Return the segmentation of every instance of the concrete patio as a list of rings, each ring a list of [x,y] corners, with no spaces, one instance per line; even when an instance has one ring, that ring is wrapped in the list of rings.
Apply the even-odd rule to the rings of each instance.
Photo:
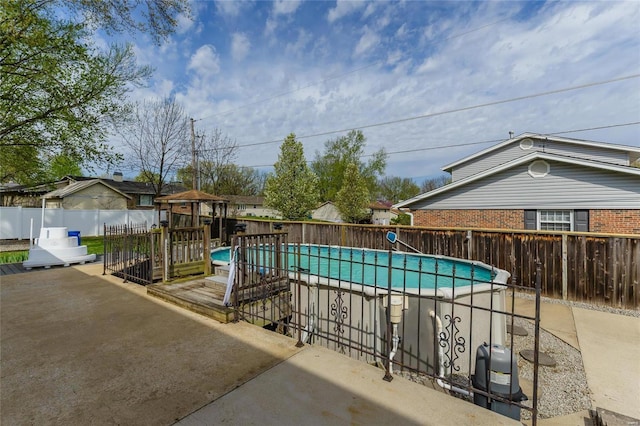
[[[0,282],[1,425],[36,424],[175,424],[186,425],[239,424],[412,424],[432,425],[453,424],[479,425],[520,424],[512,420],[435,390],[397,377],[391,382],[382,381],[383,371],[328,350],[307,345],[299,349],[293,340],[245,323],[223,324],[147,296],[144,287],[102,275],[102,264],[92,264],[2,276]],[[583,310],[543,308],[543,324],[571,336],[575,329],[576,343],[582,348],[594,405],[638,418],[638,400],[640,332],[640,319]],[[561,423],[544,420],[540,424],[584,424],[582,412]],[[624,374],[612,375],[610,369],[627,364]],[[602,346],[602,331],[612,340]],[[576,327],[567,325],[567,311]],[[552,319],[554,309],[561,317]],[[612,326],[621,332],[611,334]]]

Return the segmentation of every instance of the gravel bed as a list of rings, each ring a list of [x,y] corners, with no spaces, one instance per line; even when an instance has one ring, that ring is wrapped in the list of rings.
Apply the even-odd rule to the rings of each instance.
[[[556,362],[556,366],[546,366],[540,365],[538,371],[538,418],[543,419],[562,416],[585,410],[591,409],[591,396],[587,381],[580,351],[576,349],[561,339],[541,328],[539,346],[540,351],[552,357]],[[523,327],[527,332],[527,336],[513,336],[513,351],[517,357],[518,373],[520,380],[530,382],[532,389],[533,377],[533,363],[526,360],[520,355],[520,351],[527,349],[534,349],[535,340],[534,325],[532,321],[519,318],[514,318],[514,324]],[[605,306],[600,306],[582,302],[565,301],[542,296],[541,301],[545,303],[550,303],[635,317],[640,317],[640,310],[623,309]],[[421,374],[409,373],[403,373],[404,377],[415,382],[438,388],[433,379]],[[522,420],[528,420],[532,417],[530,411],[523,409],[521,413]],[[531,300],[535,300],[535,295],[522,293],[515,297]],[[533,394],[527,394],[529,400],[521,403],[526,406],[532,407]],[[510,344],[510,334],[506,344]]]
[[[539,418],[549,418],[566,415],[591,408],[590,392],[588,385],[580,351],[545,330],[540,329],[540,339],[539,343],[540,351],[552,357],[556,362],[556,366],[546,366],[540,365],[538,369],[538,407]],[[519,355],[520,351],[527,349],[534,350],[535,338],[534,326],[531,322],[517,317],[513,322],[528,331],[528,336],[513,336],[514,353],[517,357],[518,373],[520,379],[533,383],[533,364]],[[531,419],[531,413],[526,410],[521,410],[522,419]],[[531,394],[528,401],[522,403],[528,407],[532,407],[533,394]]]
[[[540,351],[550,356],[556,361],[556,365],[552,367],[540,365],[538,371],[538,418],[543,419],[566,415],[591,408],[590,394],[580,352],[565,342],[540,328]],[[534,348],[535,337],[533,324],[527,320],[516,318],[513,323],[522,327],[528,332],[528,336],[520,336],[514,335],[514,354],[517,358],[518,372],[521,388],[524,380],[529,381],[532,389],[533,377],[533,364],[519,355],[520,351]],[[423,385],[440,389],[433,378],[420,374],[403,372],[399,374],[407,379]],[[526,392],[528,400],[521,403],[528,407],[532,407],[533,396],[530,389]],[[521,420],[531,420],[531,412],[525,409],[521,409]],[[472,403],[470,398],[453,393],[451,394]],[[458,378],[457,382],[462,385],[462,379]]]

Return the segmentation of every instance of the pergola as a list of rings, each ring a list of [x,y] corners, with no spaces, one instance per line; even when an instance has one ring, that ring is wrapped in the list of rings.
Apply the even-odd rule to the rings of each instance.
[[[190,203],[191,221],[192,226],[199,226],[200,208],[202,204],[211,205],[212,217],[215,217],[216,206],[218,209],[220,219],[226,217],[228,200],[222,198],[211,194],[196,190],[187,191],[155,198],[154,203],[158,205],[158,211],[162,210],[162,205],[168,205],[168,225],[172,228],[172,220],[173,206],[186,203]],[[219,222],[219,234],[222,238],[222,219]]]

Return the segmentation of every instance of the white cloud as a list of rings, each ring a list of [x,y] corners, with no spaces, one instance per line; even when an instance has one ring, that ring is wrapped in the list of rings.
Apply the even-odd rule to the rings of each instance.
[[[220,60],[215,48],[213,45],[208,44],[200,47],[190,58],[187,68],[189,70],[194,70],[199,76],[210,76],[219,73],[220,69]]]
[[[226,17],[236,17],[240,15],[240,12],[252,3],[248,1],[238,0],[217,0],[215,3],[217,11],[222,15]]]
[[[313,39],[312,35],[308,32],[302,28],[298,28],[298,36],[293,43],[287,43],[286,47],[286,51],[288,54],[297,55],[305,53],[308,45]]]
[[[193,28],[195,23],[195,19],[185,14],[181,13],[176,18],[176,24],[177,22],[176,31],[177,34],[184,34],[188,32]]]
[[[247,55],[251,46],[249,39],[247,35],[243,33],[235,33],[232,35],[231,46],[231,52],[232,58],[236,61],[240,61],[244,59]]]
[[[273,13],[275,16],[280,15],[289,15],[295,12],[301,4],[300,0],[276,0],[273,5]]]
[[[365,26],[363,33],[358,42],[355,48],[354,52],[355,56],[360,56],[369,51],[377,46],[380,41],[380,36],[373,30]]]
[[[337,0],[335,7],[329,10],[327,18],[330,23],[342,18],[363,8],[366,4],[365,2],[353,0]]]
[[[243,145],[274,140],[281,141],[292,131],[300,136],[438,113],[431,117],[364,129],[367,155],[385,147],[389,152],[420,149],[426,150],[389,156],[386,174],[407,177],[438,175],[440,167],[489,145],[427,150],[436,147],[508,137],[508,131],[552,132],[632,121],[640,115],[639,79],[555,95],[457,112],[439,113],[608,78],[640,72],[638,21],[640,5],[632,2],[598,3],[554,3],[537,9],[535,14],[499,22],[498,17],[515,15],[522,5],[499,1],[470,13],[430,14],[429,3],[408,2],[400,12],[423,13],[429,17],[417,24],[380,5],[365,19],[364,3],[343,3],[323,8],[329,20],[303,21],[308,3],[301,3],[295,11],[295,19],[266,7],[257,15],[245,8],[249,23],[233,20],[228,51],[220,47],[216,51],[213,33],[196,52],[183,49],[184,36],[167,46],[167,53],[186,51],[187,74],[183,63],[170,75],[164,74],[176,55],[158,55],[158,49],[138,52],[161,73],[152,87],[143,93],[175,93],[193,118],[205,118],[196,124],[201,131],[218,128]],[[244,166],[272,164],[277,160],[279,143],[239,148],[237,162]],[[606,131],[566,135],[615,143],[637,144],[640,137],[639,125]],[[340,134],[302,139],[307,160],[323,149],[325,141]],[[257,37],[255,26],[265,22],[273,30],[286,26],[287,39]],[[381,62],[366,61],[375,52]],[[232,60],[242,59],[242,66],[233,66]],[[380,19],[387,26],[381,30],[377,25]],[[422,25],[431,18],[433,25]]]

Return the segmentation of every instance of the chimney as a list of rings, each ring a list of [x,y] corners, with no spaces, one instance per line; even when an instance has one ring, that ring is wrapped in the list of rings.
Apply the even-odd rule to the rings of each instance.
[[[117,182],[122,182],[123,180],[123,176],[122,172],[114,172],[113,175],[113,180]]]

